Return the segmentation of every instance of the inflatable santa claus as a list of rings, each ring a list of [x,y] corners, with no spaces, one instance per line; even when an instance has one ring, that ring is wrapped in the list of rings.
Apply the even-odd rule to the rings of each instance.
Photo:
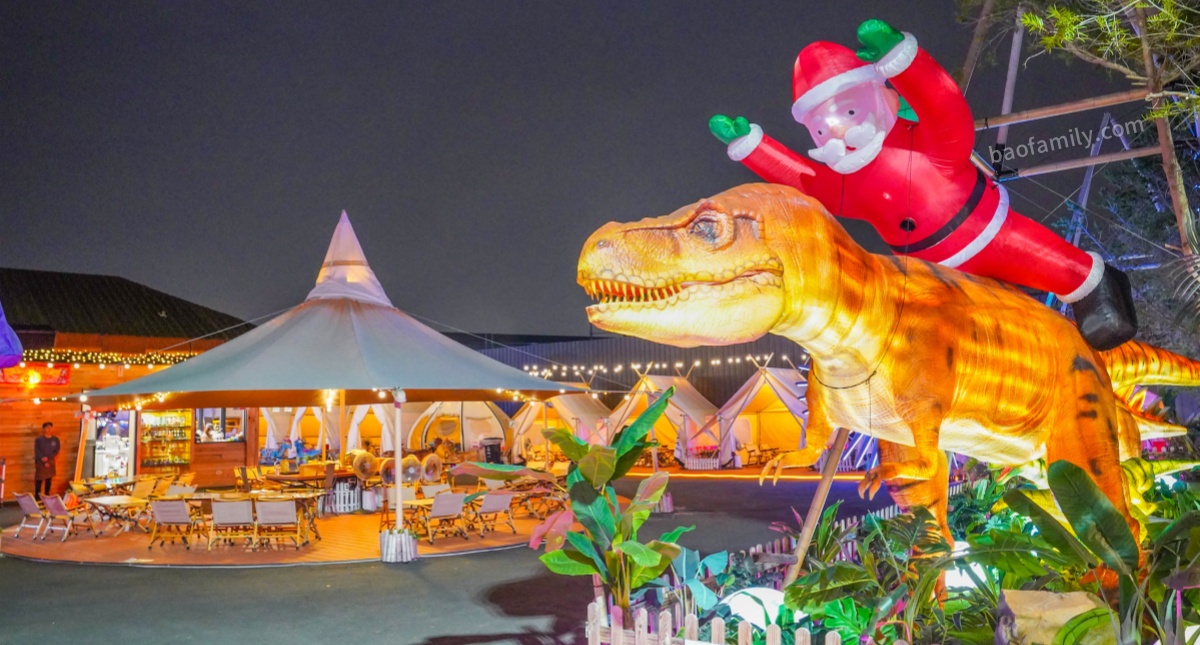
[[[807,129],[818,147],[808,152],[816,164],[799,156],[742,117],[713,116],[709,129],[728,146],[728,155],[770,182],[794,186],[819,200],[832,214],[869,221],[893,251],[968,272],[1050,292],[1071,305],[1083,336],[1097,349],[1110,349],[1133,337],[1137,326],[1127,277],[1095,254],[1082,251],[1046,228],[1012,210],[1006,188],[990,180],[971,163],[975,129],[969,106],[951,77],[917,43],[912,34],[899,32],[881,20],[868,20],[858,28],[859,52],[828,42],[816,42],[804,48],[795,59],[792,116]],[[916,115],[912,120],[897,117],[909,104]]]

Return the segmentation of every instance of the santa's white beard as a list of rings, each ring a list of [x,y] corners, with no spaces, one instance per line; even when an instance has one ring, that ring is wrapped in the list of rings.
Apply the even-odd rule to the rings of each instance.
[[[851,128],[845,134],[844,139],[832,138],[820,147],[809,151],[809,155],[814,159],[825,164],[837,173],[848,174],[858,171],[874,160],[881,150],[887,133],[876,128],[870,121]],[[847,145],[852,146],[855,150],[848,152]]]

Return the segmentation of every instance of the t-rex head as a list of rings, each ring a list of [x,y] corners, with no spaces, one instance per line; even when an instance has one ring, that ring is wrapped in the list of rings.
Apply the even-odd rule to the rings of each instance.
[[[798,287],[797,276],[803,273],[796,259],[804,246],[796,232],[829,230],[830,226],[840,228],[817,202],[786,186],[749,183],[685,207],[668,215],[626,224],[612,222],[599,229],[586,241],[578,266],[578,282],[597,303],[587,308],[589,321],[600,329],[683,347],[750,342],[776,329],[790,308],[784,291]],[[791,274],[790,285],[785,287],[785,274]]]

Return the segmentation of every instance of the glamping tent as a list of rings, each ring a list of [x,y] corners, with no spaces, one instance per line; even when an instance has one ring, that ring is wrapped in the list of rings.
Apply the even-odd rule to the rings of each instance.
[[[603,443],[607,441],[607,422],[611,412],[603,403],[586,393],[564,393],[543,401],[529,401],[512,418],[512,440],[510,452],[514,462],[518,458],[525,459],[530,447],[540,445],[545,442],[542,430],[546,428],[563,428],[571,430],[576,437],[589,443]]]
[[[505,445],[510,441],[510,418],[491,401],[443,401],[430,404],[408,431],[406,448],[413,450],[430,448],[436,439],[456,443],[461,451],[477,449],[483,439],[500,439]]]
[[[156,373],[88,394],[92,407],[136,406],[148,410],[211,407],[287,406],[325,408],[349,419],[346,406],[379,404],[390,407],[394,401],[493,400],[503,391],[548,395],[560,392],[564,386],[528,374],[487,357],[453,341],[394,307],[370,268],[347,217],[342,213],[315,285],[303,303],[251,331],[198,356]],[[338,423],[339,439],[330,445],[342,445],[350,423]]]
[[[609,417],[608,428],[614,432],[628,425],[640,415],[668,388],[674,387],[675,391],[663,415],[654,426],[652,437],[657,440],[662,448],[676,455],[676,460],[681,461],[689,446],[688,439],[707,423],[717,413],[717,408],[695,389],[684,377],[642,374],[635,386]]]
[[[806,400],[807,378],[797,369],[760,367],[756,372],[715,415],[715,419],[698,433],[717,440],[719,444],[719,463],[723,468],[732,465],[735,453],[741,446],[751,451],[787,451],[799,448],[807,425],[808,411]]]

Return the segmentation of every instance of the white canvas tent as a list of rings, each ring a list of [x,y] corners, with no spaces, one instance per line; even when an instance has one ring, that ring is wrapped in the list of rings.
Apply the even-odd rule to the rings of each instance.
[[[511,437],[510,418],[491,401],[443,401],[430,404],[408,431],[406,449],[417,450],[430,447],[435,439],[456,442],[463,451],[478,448],[481,440],[491,438],[501,439],[507,445]]]
[[[560,392],[564,386],[528,374],[487,357],[453,341],[394,307],[370,268],[347,217],[343,211],[314,286],[303,303],[256,328],[201,355],[144,377],[87,394],[87,404],[99,409],[121,407],[155,410],[184,408],[277,406],[314,409],[324,428],[337,428],[327,443],[340,447],[351,424],[345,406],[448,400],[493,400],[508,390],[536,396]],[[282,432],[278,426],[270,434],[277,439]],[[393,432],[401,423],[398,419],[389,424]],[[299,416],[295,416],[291,428],[298,428]],[[267,426],[284,421],[272,417]]]
[[[712,438],[715,429],[720,447],[719,462],[722,466],[730,466],[738,446],[754,446],[782,451],[794,450],[800,447],[807,424],[808,410],[806,401],[807,379],[798,369],[761,367],[716,413],[716,419],[700,432]]]
[[[88,394],[92,407],[140,406],[144,409],[274,406],[301,407],[331,407],[391,403],[391,391],[403,391],[407,401],[493,400],[499,397],[498,390],[547,395],[559,392],[564,386],[533,376],[489,358],[455,342],[419,322],[393,306],[368,265],[347,216],[342,214],[314,288],[303,303],[241,336],[196,357],[150,375]]]
[[[589,443],[598,444],[607,442],[607,424],[611,411],[602,403],[591,395],[583,393],[564,393],[542,401],[529,401],[519,409],[512,419],[512,440],[510,453],[514,461],[518,458],[524,459],[529,448],[546,442],[541,431],[546,428],[563,428],[571,430],[576,437]]]
[[[701,395],[684,377],[642,374],[637,383],[627,396],[610,415],[608,425],[610,432],[616,432],[631,423],[655,401],[661,393],[671,387],[676,388],[663,415],[654,426],[651,437],[659,442],[662,448],[674,452],[678,458],[686,453],[688,438],[706,424],[717,412],[717,407]]]

